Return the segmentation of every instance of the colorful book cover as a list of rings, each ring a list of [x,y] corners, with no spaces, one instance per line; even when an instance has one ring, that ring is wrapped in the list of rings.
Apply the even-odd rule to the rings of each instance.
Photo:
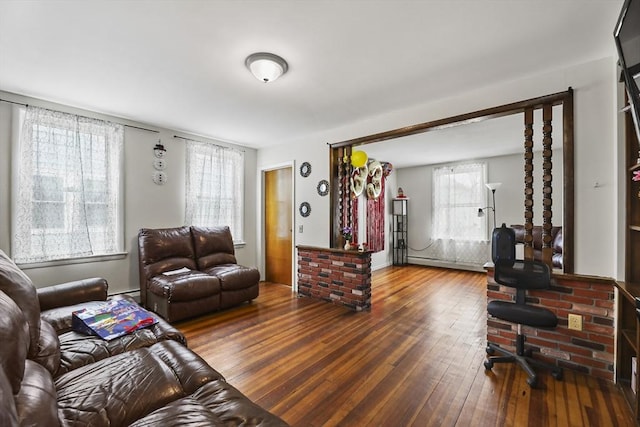
[[[73,312],[72,317],[72,329],[77,332],[96,335],[106,340],[110,340],[133,332],[137,330],[157,323],[157,319],[149,312],[138,305],[127,300],[115,300],[107,301],[99,307],[90,309],[85,309]]]

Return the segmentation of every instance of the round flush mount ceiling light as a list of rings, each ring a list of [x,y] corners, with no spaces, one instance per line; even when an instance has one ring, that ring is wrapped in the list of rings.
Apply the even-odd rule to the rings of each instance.
[[[274,81],[288,71],[288,64],[284,59],[277,55],[264,52],[261,52],[252,54],[246,58],[245,64],[254,76],[259,80],[266,83]]]

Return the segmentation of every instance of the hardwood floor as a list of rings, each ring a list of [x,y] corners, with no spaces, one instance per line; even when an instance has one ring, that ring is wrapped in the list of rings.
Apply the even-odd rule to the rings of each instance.
[[[372,311],[356,313],[329,303],[296,297],[288,286],[262,283],[258,300],[234,309],[194,319],[177,325],[187,336],[189,346],[226,377],[228,381],[261,406],[280,416],[294,426],[634,426],[631,411],[616,384],[566,370],[562,381],[555,381],[548,372],[540,372],[538,389],[529,389],[524,372],[512,364],[496,365],[490,373],[484,369],[486,338],[486,274],[415,266],[387,268],[373,273]]]

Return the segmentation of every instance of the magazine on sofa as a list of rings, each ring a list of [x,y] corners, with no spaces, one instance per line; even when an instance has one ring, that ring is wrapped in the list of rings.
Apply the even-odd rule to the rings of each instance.
[[[150,326],[159,321],[149,312],[140,306],[128,300],[120,299],[108,301],[96,308],[86,309],[73,312],[72,317],[72,329],[77,332],[92,335],[96,335],[106,340],[110,340],[133,332],[139,329]]]

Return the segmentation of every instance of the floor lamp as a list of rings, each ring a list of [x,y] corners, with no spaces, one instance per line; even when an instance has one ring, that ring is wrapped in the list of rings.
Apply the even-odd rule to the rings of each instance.
[[[497,189],[501,186],[501,183],[486,183],[485,185],[492,193],[492,206],[488,206],[483,208],[478,208],[478,217],[483,217],[485,214],[485,210],[490,209],[493,211],[493,227],[495,230],[496,224],[495,193]]]

